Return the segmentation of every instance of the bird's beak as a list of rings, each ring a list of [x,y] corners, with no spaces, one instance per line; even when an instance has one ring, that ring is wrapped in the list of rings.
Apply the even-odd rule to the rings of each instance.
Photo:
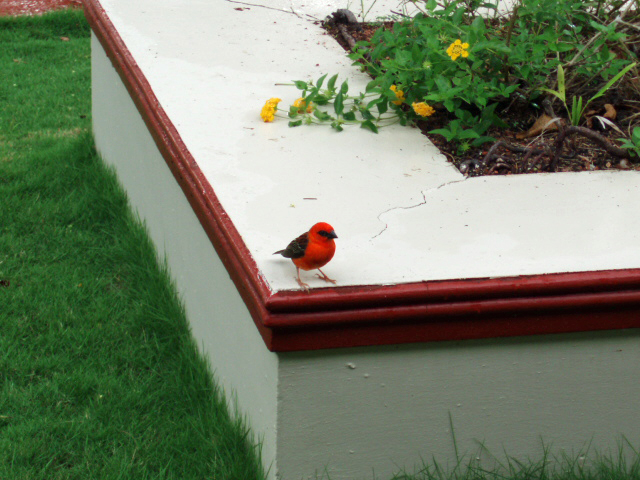
[[[331,230],[328,234],[327,238],[333,239],[338,238],[338,237],[334,230]]]

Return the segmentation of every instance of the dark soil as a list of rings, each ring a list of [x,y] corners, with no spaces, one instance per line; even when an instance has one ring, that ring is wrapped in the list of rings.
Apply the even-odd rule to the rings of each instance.
[[[495,128],[486,133],[497,141],[463,151],[453,142],[448,142],[440,135],[429,134],[428,131],[444,127],[452,118],[450,113],[436,105],[436,114],[416,125],[463,174],[472,176],[483,175],[535,173],[546,171],[568,172],[602,170],[640,170],[640,163],[635,159],[613,154],[606,149],[618,145],[616,139],[623,136],[609,127],[604,128],[594,116],[582,129],[566,128],[566,122],[559,122],[559,129],[525,138],[517,138],[528,131],[545,112],[543,108],[527,105],[504,105],[500,117],[511,127],[507,129]],[[634,115],[640,112],[640,98],[631,98],[630,90],[621,87],[610,89],[600,101],[590,105],[591,115],[605,115],[605,104],[612,105],[616,113],[615,122],[621,130],[625,131]],[[381,24],[347,23],[339,24],[334,21],[324,21],[323,27],[346,51],[350,52],[349,36],[357,42],[369,40]],[[546,102],[547,113],[562,115],[560,102]],[[593,131],[600,137],[595,140],[584,135]],[[383,28],[392,28],[393,24],[387,21]],[[563,137],[561,145],[557,142],[559,136]]]

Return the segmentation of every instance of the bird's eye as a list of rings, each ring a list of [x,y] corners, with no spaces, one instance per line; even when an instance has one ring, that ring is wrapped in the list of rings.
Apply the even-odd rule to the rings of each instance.
[[[329,233],[324,230],[322,230],[318,232],[319,234],[320,235],[325,237],[329,237]]]

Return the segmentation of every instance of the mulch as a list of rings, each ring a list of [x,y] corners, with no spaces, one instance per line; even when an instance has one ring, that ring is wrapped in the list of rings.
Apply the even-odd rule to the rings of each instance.
[[[2,0],[0,3],[0,16],[36,15],[42,14],[48,11],[66,8],[82,8],[82,0]]]

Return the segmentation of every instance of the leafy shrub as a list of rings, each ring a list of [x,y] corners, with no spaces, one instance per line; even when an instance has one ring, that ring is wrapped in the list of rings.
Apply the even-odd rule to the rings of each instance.
[[[379,29],[369,42],[360,42],[350,57],[363,66],[376,80],[376,84],[384,91],[394,85],[403,91],[407,103],[423,101],[446,109],[452,116],[447,127],[430,132],[443,135],[450,141],[470,139],[477,145],[493,139],[484,135],[492,125],[506,127],[495,112],[511,98],[525,103],[533,102],[541,95],[542,89],[555,87],[555,75],[560,65],[570,66],[574,76],[566,82],[580,81],[587,85],[605,82],[630,64],[630,60],[618,58],[607,46],[623,39],[623,34],[616,31],[616,21],[607,25],[597,22],[589,4],[581,0],[527,0],[517,4],[505,22],[478,13],[481,8],[486,12],[496,11],[498,5],[473,1],[465,4],[453,1],[440,5],[434,0],[414,3],[422,12],[410,19],[395,23],[392,29]],[[455,43],[467,45],[466,55],[449,55]]]
[[[428,132],[444,136],[447,141],[457,143],[460,151],[495,140],[486,133],[493,127],[509,127],[501,118],[514,104],[519,107],[536,106],[540,96],[550,93],[561,99],[574,125],[578,123],[589,103],[600,97],[630,70],[637,76],[635,56],[624,43],[625,36],[618,27],[623,23],[619,11],[625,3],[617,0],[602,0],[592,3],[581,0],[522,0],[506,15],[499,16],[496,4],[473,0],[405,0],[419,10],[418,14],[394,23],[392,28],[379,28],[368,42],[358,42],[350,58],[373,77],[363,93],[349,95],[347,81],[337,85],[337,75],[331,76],[325,86],[326,74],[315,81],[293,81],[302,95],[289,109],[290,126],[326,122],[340,132],[345,124],[357,124],[376,133],[381,126],[397,122],[405,124],[425,119],[435,113],[444,116],[443,127]],[[272,122],[277,106],[270,99],[263,109],[263,120]],[[568,92],[573,96],[570,109],[568,101]]]

